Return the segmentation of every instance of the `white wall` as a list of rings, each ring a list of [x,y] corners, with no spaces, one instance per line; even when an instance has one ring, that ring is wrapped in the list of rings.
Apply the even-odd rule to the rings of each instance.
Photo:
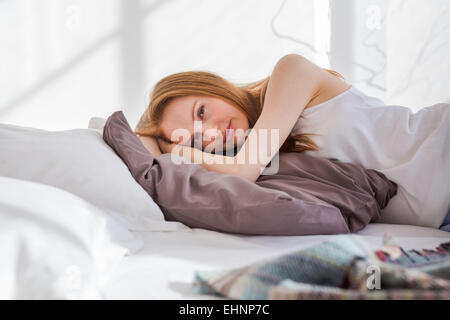
[[[253,81],[269,75],[278,58],[287,53],[300,53],[324,67],[330,67],[344,74],[347,80],[362,90],[392,103],[407,105],[416,110],[428,104],[450,100],[449,79],[450,2],[446,0],[331,0],[331,7],[326,0],[72,0],[0,0],[0,122],[55,130],[86,127],[90,116],[106,117],[115,110],[123,109],[133,127],[146,106],[151,88],[160,78],[175,72],[197,69],[216,72],[232,81],[241,82]]]
[[[410,105],[417,109],[427,105],[442,102],[450,102],[450,0],[434,0],[430,1],[414,0],[389,0],[391,4],[388,11],[387,27],[389,31],[387,35],[387,54],[388,58],[387,79],[387,97],[394,104],[405,104]]]
[[[385,53],[386,45],[385,37],[386,35],[386,26],[385,19],[388,0],[338,0],[336,1],[331,1],[331,19],[332,23],[331,30],[331,49],[329,54],[332,68],[342,73],[348,81],[367,94],[372,95],[385,100],[386,82],[386,63],[387,58]]]

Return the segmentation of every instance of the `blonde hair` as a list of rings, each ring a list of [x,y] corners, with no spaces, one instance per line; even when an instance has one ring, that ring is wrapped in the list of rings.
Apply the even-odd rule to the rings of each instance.
[[[156,83],[150,97],[150,102],[147,108],[141,117],[134,131],[137,134],[143,136],[153,136],[167,141],[161,131],[160,126],[165,108],[170,101],[175,98],[191,95],[203,95],[219,98],[229,103],[238,108],[246,115],[250,129],[254,126],[260,115],[263,107],[270,76],[258,81],[246,84],[235,84],[228,81],[222,77],[211,72],[199,71],[188,71],[173,74],[165,77]],[[308,150],[318,150],[318,146],[308,137],[314,133],[303,133],[289,136],[279,150],[286,152],[302,152]],[[332,70],[324,69],[337,77],[344,78],[337,72]]]

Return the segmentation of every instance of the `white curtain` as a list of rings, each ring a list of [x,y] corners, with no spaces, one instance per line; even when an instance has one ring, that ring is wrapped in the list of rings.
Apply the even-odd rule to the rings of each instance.
[[[278,58],[287,53],[302,54],[321,66],[333,69],[343,74],[347,81],[368,94],[375,96],[390,104],[404,105],[416,110],[431,104],[450,100],[450,41],[450,1],[444,0],[163,0],[0,0],[0,89],[0,122],[57,130],[86,127],[90,116],[107,117],[111,112],[122,109],[133,126],[147,105],[151,88],[161,78],[172,73],[189,70],[202,70],[214,72],[236,82],[254,81],[270,74]]]

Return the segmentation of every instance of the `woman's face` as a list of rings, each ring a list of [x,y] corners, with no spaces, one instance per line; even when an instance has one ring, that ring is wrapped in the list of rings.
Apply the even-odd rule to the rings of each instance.
[[[181,143],[187,145],[194,146],[194,137],[196,146],[201,147],[207,152],[211,152],[231,149],[242,144],[245,140],[247,131],[249,127],[248,121],[246,116],[241,110],[229,103],[219,98],[207,96],[198,96],[190,95],[175,98],[169,102],[164,111],[161,126],[162,131],[165,137],[175,143]],[[186,134],[184,141],[182,138],[184,134]]]

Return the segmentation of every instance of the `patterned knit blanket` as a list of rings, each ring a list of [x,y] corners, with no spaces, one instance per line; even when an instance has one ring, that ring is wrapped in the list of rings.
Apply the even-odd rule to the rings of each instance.
[[[450,299],[450,242],[443,243],[433,250],[405,250],[397,245],[389,243],[390,239],[385,237],[384,246],[377,250],[369,250],[362,239],[355,235],[340,235],[330,240],[308,248],[257,262],[244,267],[222,270],[195,271],[193,289],[199,294],[213,294],[233,299],[396,299]]]

